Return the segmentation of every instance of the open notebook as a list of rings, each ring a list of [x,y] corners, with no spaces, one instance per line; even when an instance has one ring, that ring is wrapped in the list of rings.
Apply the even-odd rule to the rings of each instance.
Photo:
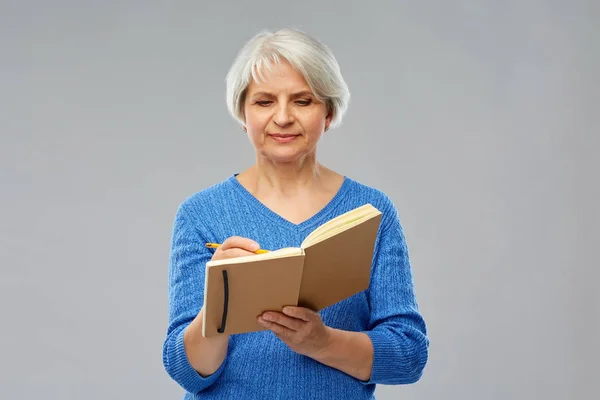
[[[204,303],[203,336],[208,337],[225,333],[230,334],[258,331],[266,329],[257,323],[257,317],[267,310],[280,311],[285,305],[302,306],[317,311],[347,298],[368,288],[374,248],[382,213],[369,203],[339,216],[321,225],[308,235],[299,247],[284,248],[266,253],[230,259],[210,261],[206,264]]]

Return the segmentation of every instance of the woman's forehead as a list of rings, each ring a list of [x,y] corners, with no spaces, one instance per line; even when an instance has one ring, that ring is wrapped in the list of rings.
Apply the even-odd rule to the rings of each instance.
[[[248,88],[248,93],[253,94],[259,92],[269,93],[274,92],[285,91],[290,93],[311,92],[310,88],[303,76],[288,63],[275,64],[267,68],[263,67],[261,72],[257,73],[257,79],[251,79]]]

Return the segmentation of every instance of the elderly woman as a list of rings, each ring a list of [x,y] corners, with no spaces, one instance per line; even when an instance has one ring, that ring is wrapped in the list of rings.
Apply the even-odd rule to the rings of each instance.
[[[230,113],[241,123],[256,151],[256,163],[245,170],[190,196],[179,206],[174,223],[169,273],[169,323],[163,349],[163,361],[167,372],[186,392],[184,399],[372,399],[376,384],[407,384],[419,381],[428,358],[428,342],[425,323],[418,310],[406,242],[396,209],[386,194],[325,167],[316,160],[317,143],[325,131],[340,124],[349,101],[349,92],[333,53],[323,44],[298,30],[286,30],[263,32],[251,39],[238,55],[227,76],[227,103]],[[368,289],[317,313],[305,308],[293,307],[277,312],[265,312],[259,319],[264,331],[207,338],[202,336],[204,274],[206,261],[250,255],[260,248],[273,249],[299,245],[311,231],[326,221],[369,202],[382,212]],[[207,242],[223,243],[215,250],[204,247]]]

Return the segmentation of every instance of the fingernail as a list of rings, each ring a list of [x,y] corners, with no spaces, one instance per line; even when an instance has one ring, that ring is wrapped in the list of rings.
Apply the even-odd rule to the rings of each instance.
[[[255,251],[259,249],[260,247],[258,243],[254,242],[250,245],[250,247],[251,251]]]
[[[292,312],[292,309],[289,307],[284,307],[282,311],[286,314],[288,314]]]

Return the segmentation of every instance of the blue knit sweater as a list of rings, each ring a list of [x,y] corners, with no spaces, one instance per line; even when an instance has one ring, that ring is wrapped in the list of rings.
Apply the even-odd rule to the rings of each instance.
[[[406,384],[415,382],[420,378],[428,358],[429,343],[424,320],[418,311],[407,247],[395,206],[384,193],[346,177],[336,196],[318,214],[299,224],[291,223],[272,211],[259,201],[238,182],[235,174],[227,179],[189,197],[179,207],[174,220],[169,271],[169,323],[163,349],[163,363],[168,374],[186,391],[184,399],[328,399],[372,399],[376,384]],[[270,331],[231,335],[226,360],[212,376],[202,377],[192,368],[186,356],[183,341],[184,330],[195,317],[203,305],[205,264],[215,251],[204,247],[205,242],[222,242],[232,235],[252,238],[267,250],[299,245],[310,232],[325,222],[364,203],[370,203],[383,212],[373,260],[370,286],[367,290],[322,310],[320,314],[325,324],[333,328],[367,333],[375,351],[370,381],[360,381],[340,371],[293,352]]]

